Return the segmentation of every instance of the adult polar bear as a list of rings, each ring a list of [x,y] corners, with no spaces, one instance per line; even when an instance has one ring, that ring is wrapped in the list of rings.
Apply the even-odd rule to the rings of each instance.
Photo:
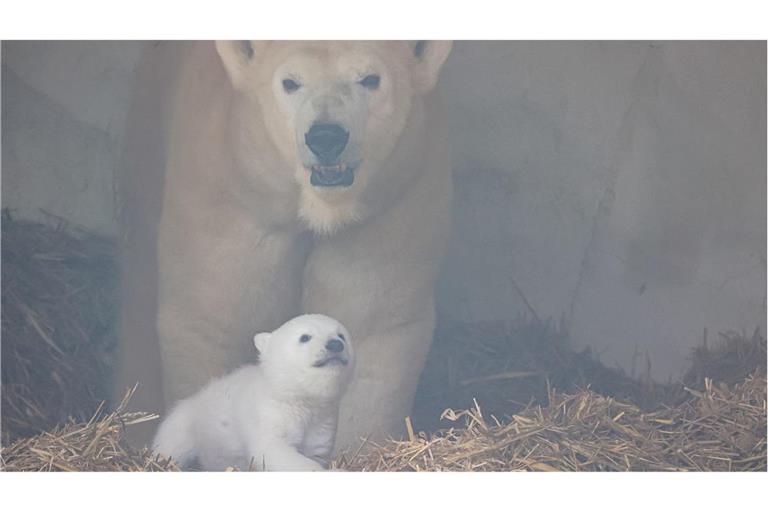
[[[341,320],[357,340],[358,365],[341,409],[337,447],[352,445],[363,436],[398,433],[409,410],[432,337],[434,324],[433,286],[450,229],[451,175],[446,143],[429,94],[450,51],[450,42],[233,42],[163,43],[150,48],[137,74],[137,93],[129,121],[122,178],[123,306],[117,393],[138,380],[141,384],[133,406],[147,410],[162,410],[159,387],[166,404],[187,396],[251,358],[253,333],[272,330],[300,312],[322,313]],[[134,439],[148,441],[149,431],[136,433]]]

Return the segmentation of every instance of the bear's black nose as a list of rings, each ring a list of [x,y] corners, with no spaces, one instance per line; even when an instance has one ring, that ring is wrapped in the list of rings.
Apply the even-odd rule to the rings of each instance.
[[[338,158],[346,147],[349,139],[349,132],[344,129],[341,125],[333,123],[318,123],[313,125],[305,135],[305,143],[318,159],[321,165],[332,165],[336,163]]]
[[[342,342],[338,339],[331,339],[326,343],[325,347],[329,352],[336,353],[340,352],[344,350],[344,346]]]

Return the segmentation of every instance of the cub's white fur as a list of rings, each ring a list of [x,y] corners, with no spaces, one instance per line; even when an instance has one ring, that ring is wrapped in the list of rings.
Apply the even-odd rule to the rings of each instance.
[[[307,471],[324,469],[319,462],[329,456],[333,447],[339,411],[339,403],[353,368],[354,359],[349,332],[338,321],[323,315],[302,315],[289,321],[273,332],[256,334],[254,342],[260,354],[260,364],[244,366],[224,377],[213,381],[193,396],[179,402],[159,427],[153,446],[155,452],[172,458],[185,468],[195,459],[204,470],[222,470],[230,466],[275,471]]]

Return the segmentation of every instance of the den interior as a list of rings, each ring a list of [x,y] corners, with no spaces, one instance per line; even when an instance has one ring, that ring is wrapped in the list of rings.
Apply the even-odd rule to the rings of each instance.
[[[766,81],[764,42],[572,42],[456,41],[438,82],[451,144],[454,185],[453,230],[435,290],[438,324],[403,437],[368,443],[362,450],[338,454],[331,467],[360,471],[766,471],[766,223]],[[126,424],[159,421],[153,411],[130,412],[130,401],[110,401],[119,317],[116,180],[137,65],[149,42],[15,42],[2,44],[2,463],[7,471],[168,471],[178,467],[124,441]]]

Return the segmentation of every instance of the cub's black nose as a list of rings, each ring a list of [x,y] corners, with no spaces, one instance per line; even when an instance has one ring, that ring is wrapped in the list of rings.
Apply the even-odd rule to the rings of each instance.
[[[305,135],[305,143],[316,157],[318,158],[321,165],[332,165],[336,163],[338,158],[346,147],[349,139],[349,132],[338,124],[324,123],[319,123],[313,125]]]
[[[336,353],[340,352],[344,350],[344,346],[342,342],[338,339],[331,339],[326,343],[325,347],[329,352]]]

